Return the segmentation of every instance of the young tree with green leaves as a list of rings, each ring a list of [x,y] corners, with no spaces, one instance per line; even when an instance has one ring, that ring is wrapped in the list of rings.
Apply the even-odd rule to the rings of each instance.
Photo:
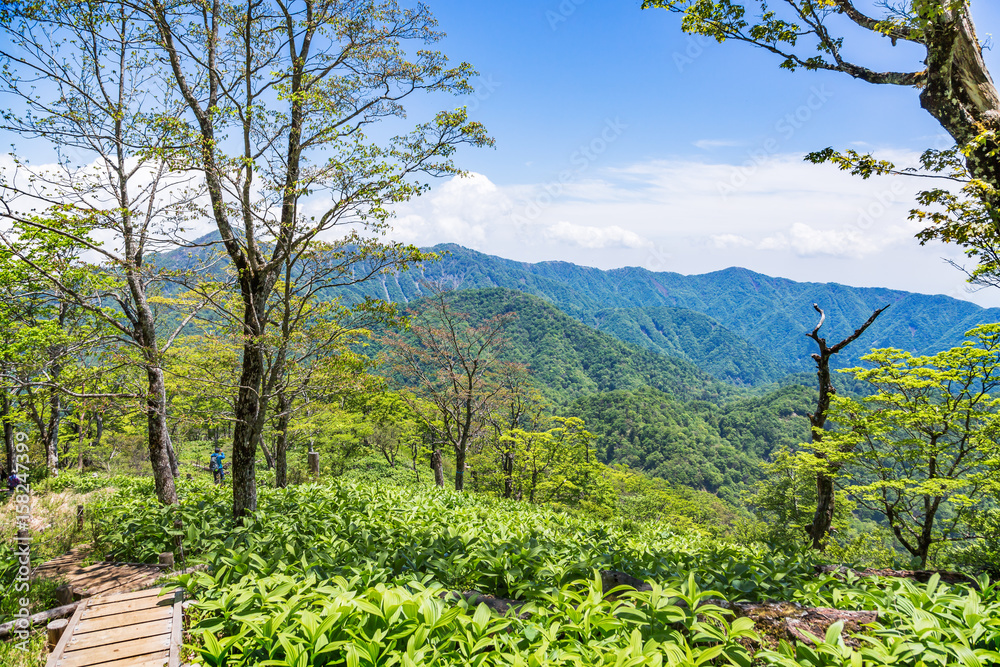
[[[258,422],[254,428],[255,436],[276,473],[276,483],[280,488],[286,485],[288,430],[297,397],[301,405],[307,405],[311,396],[340,395],[366,382],[363,359],[349,348],[370,336],[369,328],[377,324],[398,325],[396,305],[383,301],[370,299],[348,306],[335,296],[337,290],[368,281],[384,271],[419,261],[425,256],[413,246],[387,244],[353,235],[335,242],[311,240],[286,259],[282,277],[268,303],[267,320],[277,323],[263,343],[265,373],[262,381]],[[274,457],[268,454],[262,439],[269,403],[276,402],[276,436]]]
[[[390,467],[395,467],[401,454],[409,455],[418,480],[417,460],[423,449],[423,441],[419,419],[410,406],[398,393],[376,385],[371,391],[359,391],[348,399],[347,405],[361,415],[366,426],[362,439],[365,445],[384,457]]]
[[[288,263],[312,240],[334,228],[361,229],[356,241],[362,248],[389,227],[390,207],[424,191],[421,177],[458,173],[450,158],[460,144],[490,145],[482,125],[468,121],[464,110],[441,113],[407,133],[379,143],[368,136],[368,128],[405,116],[404,101],[416,92],[467,93],[473,69],[466,63],[450,69],[444,54],[421,47],[442,38],[426,5],[405,9],[392,0],[211,2],[143,0],[133,6],[155,33],[158,50],[170,74],[163,85],[177,90],[184,103],[184,113],[161,119],[185,153],[174,166],[196,170],[204,180],[221,243],[233,265],[242,301],[243,356],[233,439],[234,514],[238,517],[256,508],[255,455],[265,374],[262,345],[270,327],[266,306]],[[402,267],[411,257],[406,251],[394,263]]]
[[[92,301],[98,299],[108,282],[81,259],[82,250],[62,236],[15,222],[0,234],[0,283],[0,316],[3,320],[5,334],[0,345],[5,388],[4,408],[9,419],[13,418],[15,396],[20,415],[36,427],[45,456],[45,464],[51,476],[59,475],[61,434],[64,430],[63,418],[73,410],[72,404],[97,395],[87,391],[85,387],[98,385],[102,373],[111,371],[93,363],[102,350],[113,343],[113,334],[92,307],[81,306],[72,295],[86,294]],[[63,444],[63,453],[68,453],[69,442]]]
[[[592,446],[594,438],[584,427],[584,421],[576,417],[551,417],[551,427],[546,430],[530,432],[517,427],[502,437],[513,445],[515,475],[513,481],[516,497],[525,499],[532,503],[555,503],[570,506],[588,505],[592,507],[615,504],[611,499],[613,492],[610,484],[603,476],[604,467],[597,460]]]
[[[437,442],[450,447],[455,457],[455,490],[464,490],[466,461],[472,446],[488,426],[488,419],[505,387],[501,380],[512,375],[510,368],[516,364],[502,360],[507,343],[503,333],[513,314],[505,313],[477,324],[469,323],[467,315],[455,311],[451,305],[452,293],[438,292],[410,310],[411,321],[408,332],[393,332],[384,337],[388,362],[397,382],[410,389],[414,394],[401,393]],[[431,456],[437,478],[441,481],[439,453]]]
[[[970,516],[985,505],[1000,483],[1000,452],[997,445],[1000,427],[1000,324],[989,324],[970,330],[963,345],[933,355],[915,357],[901,350],[878,349],[863,358],[874,367],[850,369],[858,379],[869,383],[876,393],[861,399],[834,397],[829,416],[839,427],[808,447],[814,456],[812,463],[820,470],[842,469],[837,481],[861,506],[882,513],[901,545],[924,567],[933,544],[973,538],[963,530]]]
[[[8,3],[3,6],[0,86],[8,94],[7,105],[0,113],[3,129],[45,141],[55,149],[53,164],[37,166],[14,154],[15,169],[3,171],[0,181],[4,204],[3,218],[25,229],[60,239],[93,256],[91,270],[108,281],[97,293],[84,293],[38,264],[34,265],[67,304],[87,310],[117,332],[119,342],[132,348],[146,379],[140,396],[146,413],[148,449],[160,502],[176,503],[174,481],[178,469],[169,436],[161,344],[151,296],[160,274],[148,261],[151,252],[171,246],[184,223],[200,213],[196,197],[203,191],[189,172],[170,171],[177,148],[171,122],[182,108],[154,55],[155,37],[126,0],[97,1],[44,0],[30,3]],[[5,236],[8,247],[20,253],[22,237]]]
[[[502,374],[498,379],[501,388],[493,409],[487,416],[488,428],[481,447],[478,459],[488,466],[498,468],[502,479],[502,495],[505,499],[514,497],[517,450],[516,441],[505,436],[515,429],[531,432],[537,430],[548,417],[545,413],[546,405],[540,393],[529,381],[528,370],[525,366],[512,364],[502,367]]]

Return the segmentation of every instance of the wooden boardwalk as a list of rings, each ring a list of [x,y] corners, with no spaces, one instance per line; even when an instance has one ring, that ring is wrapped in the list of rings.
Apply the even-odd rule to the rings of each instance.
[[[96,596],[134,591],[152,586],[153,582],[164,574],[163,569],[153,565],[121,564],[102,562],[87,566],[81,564],[88,555],[87,546],[78,546],[66,554],[45,563],[33,570],[32,577],[44,579],[65,579],[76,589],[86,591],[87,596]]]
[[[181,641],[181,591],[160,596],[161,588],[142,591],[89,598],[78,607],[55,648],[49,657],[45,667],[178,667]]]

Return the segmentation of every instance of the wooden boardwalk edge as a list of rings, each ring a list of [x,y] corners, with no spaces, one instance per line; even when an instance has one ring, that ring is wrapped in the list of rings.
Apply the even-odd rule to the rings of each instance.
[[[77,608],[59,641],[46,660],[46,667],[179,667],[182,637],[182,590],[166,591],[159,589],[155,591],[97,597],[86,600]],[[162,631],[156,631],[155,623],[162,623]],[[161,620],[146,620],[151,616],[158,616]],[[130,628],[136,630],[134,635],[124,631]],[[166,595],[158,595],[162,590]]]
[[[169,662],[167,667],[179,667],[182,638],[182,611],[183,591],[179,589],[174,593],[174,610]]]
[[[54,649],[47,657],[46,667],[55,667],[58,657],[62,655],[76,628],[88,604],[89,600],[84,600],[77,608]]]

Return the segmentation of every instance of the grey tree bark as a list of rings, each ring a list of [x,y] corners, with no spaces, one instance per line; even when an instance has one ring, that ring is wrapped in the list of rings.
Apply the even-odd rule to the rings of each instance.
[[[440,449],[435,448],[431,455],[431,467],[433,471],[435,480],[435,485],[440,488],[444,488],[443,458]]]
[[[876,310],[865,323],[849,336],[833,346],[828,346],[825,339],[819,336],[819,331],[825,320],[825,313],[814,303],[813,308],[820,314],[820,320],[814,329],[806,335],[816,341],[820,352],[811,355],[817,366],[819,393],[816,410],[808,415],[811,427],[811,439],[813,443],[821,441],[831,400],[836,391],[832,383],[829,363],[831,358],[864,333],[888,306]],[[840,466],[831,462],[826,471],[817,471],[816,479],[817,505],[812,523],[806,528],[814,549],[822,549],[832,524],[835,508],[835,494],[834,477]],[[818,458],[825,460],[827,457],[821,453],[817,453]]]

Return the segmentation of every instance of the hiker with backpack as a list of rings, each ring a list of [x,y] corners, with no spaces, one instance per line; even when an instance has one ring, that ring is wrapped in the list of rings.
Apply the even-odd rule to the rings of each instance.
[[[210,468],[213,473],[213,479],[215,483],[220,485],[224,483],[224,467],[223,462],[225,455],[221,450],[220,446],[216,445],[214,453],[210,455]]]
[[[14,493],[21,482],[15,471],[12,470],[7,478],[7,488],[9,492]]]

